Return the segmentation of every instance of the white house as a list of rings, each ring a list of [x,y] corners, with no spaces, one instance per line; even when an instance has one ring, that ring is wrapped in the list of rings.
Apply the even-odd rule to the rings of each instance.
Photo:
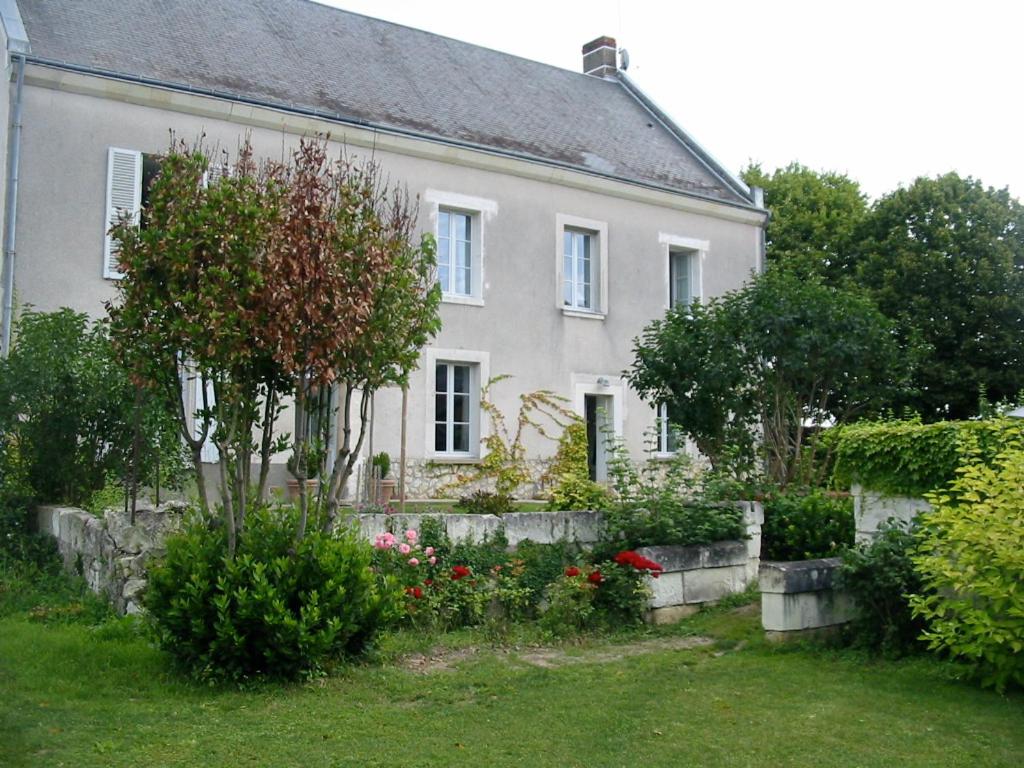
[[[409,393],[410,496],[430,492],[426,468],[478,462],[481,436],[490,428],[479,407],[480,388],[494,375],[512,375],[494,390],[494,402],[513,420],[520,393],[546,388],[562,395],[594,428],[601,418],[637,452],[657,415],[630,391],[620,376],[630,363],[632,340],[671,304],[736,289],[761,265],[766,215],[760,196],[724,169],[635,86],[618,66],[615,40],[601,37],[583,47],[583,72],[573,72],[304,0],[96,0],[85,3],[0,0],[9,98],[0,100],[6,152],[3,161],[5,323],[21,302],[46,311],[64,305],[99,316],[118,278],[105,233],[115,209],[140,207],[152,164],[149,157],[166,149],[170,132],[234,148],[248,132],[258,153],[278,157],[304,135],[325,131],[355,154],[372,152],[387,174],[420,198],[420,226],[438,236],[443,329],[423,356]],[[400,393],[385,391],[377,395],[373,450],[399,451]],[[553,452],[552,442],[530,438],[529,451],[538,460]],[[594,439],[594,474],[604,474],[602,450]]]

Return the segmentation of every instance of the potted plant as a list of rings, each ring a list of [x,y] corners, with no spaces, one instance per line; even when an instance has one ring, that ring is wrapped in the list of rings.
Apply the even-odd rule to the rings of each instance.
[[[319,486],[318,475],[322,461],[323,453],[314,446],[310,445],[306,448],[305,466],[301,467],[305,480],[307,498],[315,495]],[[286,465],[290,476],[286,480],[289,500],[296,501],[299,497],[299,473],[300,467],[297,454],[293,452],[287,461]]]
[[[396,481],[390,474],[391,461],[389,455],[384,451],[373,456],[371,460],[371,465],[374,471],[374,475],[378,480],[378,485],[377,502],[381,504],[388,504],[393,496],[397,485]]]

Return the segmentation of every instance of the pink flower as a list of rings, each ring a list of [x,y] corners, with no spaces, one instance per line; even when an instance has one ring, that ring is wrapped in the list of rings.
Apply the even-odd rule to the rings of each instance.
[[[437,561],[437,560],[436,556],[431,556],[428,561],[431,566],[435,565]]]
[[[405,536],[406,540],[410,543],[415,543],[418,537],[417,530],[410,529],[405,532]]]
[[[435,547],[429,546],[425,548],[424,553],[428,556],[434,555],[435,551]]]
[[[411,548],[407,543],[403,543],[399,545],[398,549],[401,554],[406,555],[411,552]]]
[[[414,567],[419,566],[420,562],[417,558],[413,557],[408,560],[409,565]]]
[[[395,538],[390,534],[378,534],[375,538],[373,546],[376,548],[381,550],[390,549]]]

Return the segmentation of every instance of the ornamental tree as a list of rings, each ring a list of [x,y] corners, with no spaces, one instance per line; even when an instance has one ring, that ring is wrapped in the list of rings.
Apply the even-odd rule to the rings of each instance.
[[[652,323],[634,343],[635,360],[626,377],[645,401],[667,404],[669,420],[687,434],[717,469],[727,468],[741,472],[748,469],[759,443],[768,477],[782,486],[796,480],[811,481],[822,464],[814,459],[815,444],[808,447],[809,426],[842,422],[880,411],[905,384],[911,361],[900,353],[892,323],[884,318],[864,294],[855,290],[829,287],[816,277],[800,277],[789,269],[773,267],[742,289],[705,304],[671,310],[665,317]]]

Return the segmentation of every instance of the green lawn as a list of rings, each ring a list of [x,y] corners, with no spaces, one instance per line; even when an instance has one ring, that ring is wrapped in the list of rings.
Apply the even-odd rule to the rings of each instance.
[[[1024,695],[1003,697],[953,678],[953,668],[930,661],[869,662],[853,654],[810,649],[775,649],[760,642],[756,615],[720,611],[702,614],[672,630],[539,652],[528,647],[493,649],[478,635],[463,633],[443,638],[461,651],[410,661],[408,653],[424,640],[402,635],[386,640],[380,658],[327,679],[295,686],[268,686],[249,692],[203,688],[184,683],[168,672],[163,656],[116,624],[98,632],[81,625],[43,625],[18,617],[0,618],[0,766],[496,766],[929,766],[1019,766],[1024,752]],[[687,635],[713,637],[712,644],[683,649]]]

